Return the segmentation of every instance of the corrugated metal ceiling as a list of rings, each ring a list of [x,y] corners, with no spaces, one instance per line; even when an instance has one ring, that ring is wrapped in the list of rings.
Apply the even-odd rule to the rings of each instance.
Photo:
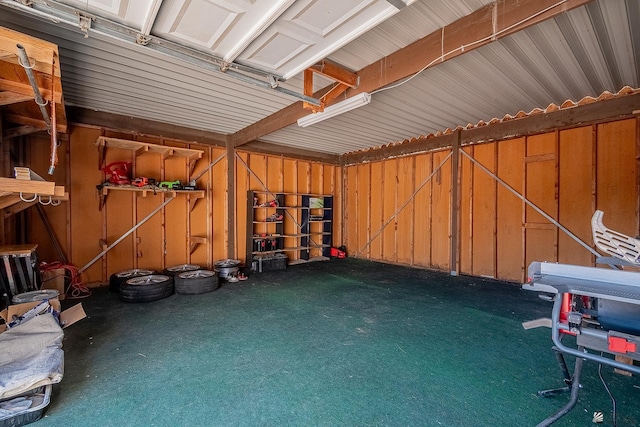
[[[640,0],[598,0],[428,69],[406,84],[374,94],[370,105],[306,128],[293,125],[264,136],[260,140],[286,146],[337,154],[371,147],[514,113],[586,96],[597,96],[604,90],[615,92],[624,86],[639,87],[640,37]],[[65,103],[94,110],[146,119],[225,134],[233,134],[295,102],[291,97],[246,83],[138,45],[94,34],[87,38],[76,28],[27,15],[4,5],[10,0],[0,0],[0,25],[59,44]],[[333,53],[328,57],[351,70],[359,70],[491,2],[480,0],[419,0]],[[302,79],[297,75],[282,85],[302,93]],[[319,79],[318,87],[326,85],[328,80]]]
[[[373,94],[371,104],[318,124],[304,128],[293,125],[261,138],[265,141],[299,147],[310,147],[332,153],[343,153],[382,145],[481,121],[489,122],[492,118],[562,103],[567,100],[579,100],[586,96],[598,97],[603,91],[618,92],[623,86],[640,87],[640,60],[638,56],[640,15],[633,16],[633,12],[639,10],[639,1],[606,0],[592,3],[429,69],[407,83],[393,89]]]

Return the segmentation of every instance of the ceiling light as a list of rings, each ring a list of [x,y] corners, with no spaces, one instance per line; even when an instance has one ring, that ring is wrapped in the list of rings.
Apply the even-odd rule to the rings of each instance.
[[[371,94],[364,92],[338,103],[325,108],[324,111],[308,115],[297,120],[298,125],[301,127],[306,127],[311,125],[360,107],[369,104],[371,100]]]

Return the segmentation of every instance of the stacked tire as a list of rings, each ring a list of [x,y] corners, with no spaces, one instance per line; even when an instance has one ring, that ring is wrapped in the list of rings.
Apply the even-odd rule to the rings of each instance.
[[[160,274],[157,271],[149,269],[131,269],[129,270],[124,270],[117,273],[111,274],[109,282],[109,288],[111,292],[119,293],[121,284],[132,278],[142,276],[156,274]]]
[[[209,270],[203,270],[186,271],[178,274],[174,276],[175,290],[176,294],[193,295],[211,292],[217,289],[219,285],[219,281],[216,272]]]
[[[174,293],[174,278],[170,276],[159,274],[151,274],[130,278],[120,285],[120,299],[125,302],[150,302],[155,301],[169,297]]]
[[[190,264],[180,264],[175,266],[167,267],[163,272],[163,274],[171,276],[175,276],[179,274],[184,272],[200,270],[201,266],[200,265]]]

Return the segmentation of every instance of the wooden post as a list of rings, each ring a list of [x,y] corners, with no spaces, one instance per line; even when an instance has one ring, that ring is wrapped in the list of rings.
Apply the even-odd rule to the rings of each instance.
[[[235,148],[233,143],[229,137],[226,143],[227,155],[227,193],[228,229],[227,256],[230,259],[235,259],[235,228],[236,224],[235,217],[235,203],[236,205],[235,194],[236,189],[235,182]]]
[[[458,236],[460,227],[459,222],[460,195],[459,151],[461,136],[461,130],[457,130],[452,146],[451,171],[451,186],[450,217],[450,261],[449,263],[451,275],[458,275],[459,271],[458,254]]]

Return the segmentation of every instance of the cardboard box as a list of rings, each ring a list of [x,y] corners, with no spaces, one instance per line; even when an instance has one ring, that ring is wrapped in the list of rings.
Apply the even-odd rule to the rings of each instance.
[[[42,289],[48,289],[57,290],[59,294],[59,300],[64,300],[66,295],[65,294],[65,286],[66,270],[62,268],[43,271],[42,274]]]
[[[79,321],[86,317],[86,315],[81,302],[68,309],[61,312],[60,311],[61,307],[58,298],[48,300],[50,304],[56,311],[60,312],[60,324],[63,329]],[[9,323],[15,316],[20,316],[28,311],[37,305],[42,301],[35,301],[26,303],[10,305],[0,312],[0,317],[4,319],[5,323]],[[0,325],[0,334],[6,330],[6,324]]]

